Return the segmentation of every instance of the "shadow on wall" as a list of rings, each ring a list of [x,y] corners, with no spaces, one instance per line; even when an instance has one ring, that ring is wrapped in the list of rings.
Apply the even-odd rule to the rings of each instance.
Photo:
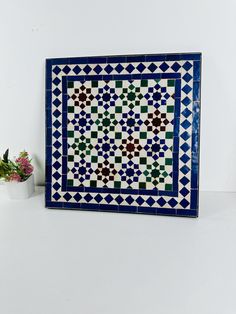
[[[32,155],[33,163],[35,169],[34,173],[35,173],[36,180],[35,184],[40,186],[44,185],[44,181],[41,178],[45,178],[44,177],[44,169],[43,162],[37,157],[38,156],[34,154]],[[39,178],[41,179],[37,180],[37,178]]]
[[[40,85],[36,88],[38,88],[35,93],[37,96],[37,109],[36,107],[37,113],[38,121],[34,128],[34,133],[32,131],[31,142],[36,144],[32,149],[36,153],[32,153],[33,164],[35,167],[35,184],[41,186],[45,185],[45,173],[44,162],[45,164],[44,155],[44,142],[45,136],[41,130],[44,130],[45,112],[45,101],[44,97],[45,97],[44,93],[45,85],[44,87],[45,75],[45,60],[42,58],[40,66]]]

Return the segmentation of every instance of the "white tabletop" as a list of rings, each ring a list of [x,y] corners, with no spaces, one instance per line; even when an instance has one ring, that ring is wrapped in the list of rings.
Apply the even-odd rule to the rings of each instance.
[[[236,193],[221,193],[205,192],[201,193],[201,205],[199,219],[123,214],[44,209],[43,188],[38,188],[35,196],[28,200],[20,201],[8,201],[4,188],[0,186],[0,314],[150,314],[236,314]]]

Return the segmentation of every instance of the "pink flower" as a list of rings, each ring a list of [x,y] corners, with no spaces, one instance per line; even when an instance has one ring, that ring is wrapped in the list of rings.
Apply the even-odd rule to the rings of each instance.
[[[12,173],[9,177],[9,181],[13,181],[20,182],[21,180],[21,176],[17,173]]]
[[[23,157],[20,157],[16,159],[16,162],[23,166],[28,165],[29,164],[29,160],[27,158]]]
[[[33,167],[30,163],[25,169],[24,167],[24,173],[27,175],[31,175],[33,171]]]
[[[34,168],[33,167],[28,159],[29,158],[22,157],[20,157],[16,159],[16,163],[18,163],[21,171],[26,175],[31,175],[33,171]]]

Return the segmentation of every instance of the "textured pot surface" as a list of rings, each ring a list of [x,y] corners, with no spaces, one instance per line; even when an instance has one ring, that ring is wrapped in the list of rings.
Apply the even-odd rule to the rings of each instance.
[[[22,182],[6,182],[5,185],[10,199],[14,199],[17,200],[22,199],[26,199],[30,197],[34,192],[34,175],[31,175],[26,181]]]

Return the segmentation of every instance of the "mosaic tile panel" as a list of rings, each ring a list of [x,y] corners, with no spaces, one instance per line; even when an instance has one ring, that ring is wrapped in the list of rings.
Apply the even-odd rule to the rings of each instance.
[[[201,53],[183,54],[117,56],[78,58],[48,59],[46,65],[46,206],[52,208],[64,208],[137,213],[189,216],[198,216],[199,123],[200,109],[200,79]]]

